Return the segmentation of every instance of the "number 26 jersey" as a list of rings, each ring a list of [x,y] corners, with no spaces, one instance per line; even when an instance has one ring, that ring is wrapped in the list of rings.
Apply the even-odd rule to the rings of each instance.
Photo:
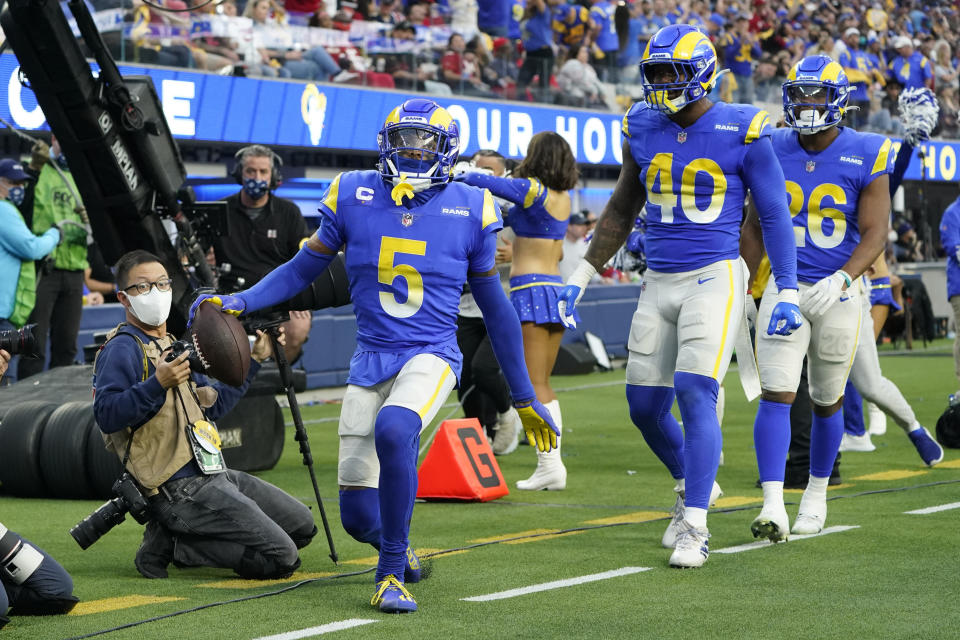
[[[840,126],[839,134],[827,148],[819,152],[808,152],[800,145],[797,132],[787,128],[777,129],[772,136],[774,150],[780,161],[786,180],[787,197],[795,233],[797,252],[797,274],[799,282],[814,283],[842,268],[860,241],[858,210],[860,194],[873,180],[892,171],[896,155],[891,148],[891,141],[883,135],[859,132]]]

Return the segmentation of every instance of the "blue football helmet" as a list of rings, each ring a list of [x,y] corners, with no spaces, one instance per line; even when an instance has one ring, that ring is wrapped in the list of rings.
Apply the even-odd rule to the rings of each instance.
[[[412,186],[415,191],[421,191],[433,185],[448,181],[459,154],[459,129],[457,123],[448,111],[433,101],[425,98],[415,98],[406,101],[390,113],[378,135],[379,158],[378,170],[385,179],[396,185],[404,181]]]
[[[816,133],[838,125],[846,112],[849,99],[850,87],[848,79],[841,65],[825,55],[813,55],[801,59],[790,71],[782,88],[785,123],[800,134],[805,135]]]
[[[640,65],[640,78],[644,93],[644,99],[650,107],[667,114],[676,113],[686,106],[706,96],[712,89],[718,77],[717,53],[707,35],[690,25],[670,25],[661,29],[649,40]]]

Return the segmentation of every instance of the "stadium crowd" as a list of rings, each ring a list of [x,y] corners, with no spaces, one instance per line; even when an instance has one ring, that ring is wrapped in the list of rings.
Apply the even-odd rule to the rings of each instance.
[[[206,4],[190,12],[184,0],[161,0],[169,12],[138,0],[90,0],[115,56],[128,61],[197,68],[224,73],[367,85],[421,91],[435,95],[462,94],[481,97],[515,99],[623,111],[638,97],[637,66],[649,37],[666,24],[692,24],[704,30],[715,44],[722,67],[730,70],[717,85],[713,97],[727,102],[778,103],[781,85],[791,67],[804,56],[825,53],[840,62],[854,86],[852,104],[860,109],[852,123],[858,129],[900,135],[896,104],[902,89],[924,86],[934,89],[942,107],[935,136],[958,136],[958,48],[960,37],[960,13],[949,4],[919,0],[905,2],[753,0],[637,0],[633,1],[587,0],[571,3],[556,0],[283,0],[227,0]]]

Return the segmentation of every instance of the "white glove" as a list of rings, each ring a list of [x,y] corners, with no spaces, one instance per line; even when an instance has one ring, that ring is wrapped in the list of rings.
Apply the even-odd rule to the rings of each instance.
[[[843,297],[845,293],[844,287],[850,287],[853,281],[844,270],[839,270],[834,273],[822,279],[805,291],[800,302],[800,306],[805,314],[812,317],[822,316],[829,308]]]
[[[597,273],[594,266],[582,258],[576,269],[567,281],[566,285],[561,290],[557,305],[562,324],[569,329],[576,328],[576,322],[573,316],[573,312],[583,295],[584,291],[592,278]]]
[[[470,161],[459,161],[453,166],[452,174],[455,176],[465,173],[480,173],[489,175],[493,175],[492,170],[484,167],[479,167],[475,165]]]

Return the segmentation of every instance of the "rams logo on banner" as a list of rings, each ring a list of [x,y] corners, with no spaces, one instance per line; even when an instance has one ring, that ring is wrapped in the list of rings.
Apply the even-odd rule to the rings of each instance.
[[[306,85],[301,97],[301,115],[304,122],[308,127],[310,134],[311,143],[315,146],[319,145],[322,135],[325,123],[326,110],[327,104],[327,98],[325,94],[319,91],[317,85],[311,83]]]

